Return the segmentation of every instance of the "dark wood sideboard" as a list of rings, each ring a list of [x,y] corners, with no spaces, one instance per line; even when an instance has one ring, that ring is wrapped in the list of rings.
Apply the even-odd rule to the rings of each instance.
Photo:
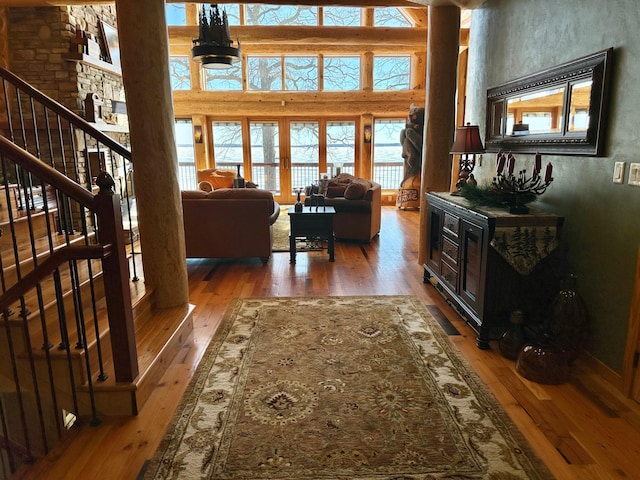
[[[472,208],[464,198],[447,193],[427,193],[428,211],[427,259],[424,265],[424,283],[430,282],[478,334],[477,346],[482,349],[490,348],[489,340],[498,338],[509,324],[510,313],[518,308],[525,314],[525,323],[534,331],[539,331],[549,315],[552,299],[559,289],[561,275],[554,266],[559,254],[557,247],[564,218],[534,210],[527,214],[509,214],[505,209],[483,208]],[[525,265],[522,258],[529,256]]]

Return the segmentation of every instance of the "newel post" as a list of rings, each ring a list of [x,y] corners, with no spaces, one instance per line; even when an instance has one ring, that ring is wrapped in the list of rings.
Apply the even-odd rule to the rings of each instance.
[[[121,206],[119,196],[113,193],[114,180],[107,172],[101,172],[95,182],[100,188],[99,192],[95,199],[95,211],[97,215],[98,229],[98,241],[104,245],[112,244],[111,253],[103,259],[103,271],[107,309],[109,323],[116,382],[131,382],[137,377],[139,372],[130,288],[128,263],[125,252],[125,239],[122,223]]]

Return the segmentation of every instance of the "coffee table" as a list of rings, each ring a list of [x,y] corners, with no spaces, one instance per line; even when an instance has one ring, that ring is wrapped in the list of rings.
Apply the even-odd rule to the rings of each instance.
[[[313,237],[328,241],[328,252],[330,261],[334,262],[334,245],[333,218],[336,212],[333,206],[304,206],[301,212],[296,212],[294,207],[288,208],[288,213],[290,220],[290,263],[296,263],[296,238],[302,238]]]

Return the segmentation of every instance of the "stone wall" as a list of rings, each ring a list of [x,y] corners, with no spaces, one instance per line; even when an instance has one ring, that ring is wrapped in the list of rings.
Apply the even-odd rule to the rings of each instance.
[[[82,6],[25,8],[10,8],[8,16],[9,62],[9,69],[39,90],[84,117],[84,101],[88,93],[95,93],[104,101],[103,109],[104,117],[109,118],[111,111],[111,100],[125,101],[124,87],[121,76],[96,67],[87,63],[67,60],[65,56],[70,50],[70,41],[75,35],[77,26],[92,35],[99,43],[104,53],[100,20],[116,27],[116,14],[114,5]]]

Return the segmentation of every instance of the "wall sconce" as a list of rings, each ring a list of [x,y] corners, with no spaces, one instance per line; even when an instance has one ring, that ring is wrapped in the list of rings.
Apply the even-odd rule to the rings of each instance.
[[[203,135],[202,126],[198,125],[197,125],[195,126],[194,127],[194,139],[196,144],[199,144],[203,142]]]
[[[364,128],[364,143],[371,143],[372,133],[372,129],[371,125],[365,125]]]
[[[449,154],[460,154],[460,170],[458,180],[456,183],[457,191],[453,193],[458,193],[463,185],[467,183],[472,176],[472,172],[475,166],[477,153],[484,153],[485,150],[481,140],[478,125],[472,125],[468,122],[465,126],[457,127],[454,136],[454,141]]]

